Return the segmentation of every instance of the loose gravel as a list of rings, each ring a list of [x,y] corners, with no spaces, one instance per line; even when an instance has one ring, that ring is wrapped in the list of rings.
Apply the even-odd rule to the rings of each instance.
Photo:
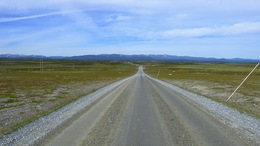
[[[0,146],[6,146],[29,145],[33,145],[35,144],[57,128],[62,125],[72,117],[76,114],[83,110],[88,106],[95,101],[100,97],[110,92],[117,87],[126,81],[131,78],[131,77],[119,81],[109,85],[93,93],[79,99],[69,104],[50,114],[46,116],[42,117],[35,121],[29,124],[28,124],[14,132],[1,138],[0,141]]]
[[[260,144],[260,138],[259,140],[260,134],[260,120],[254,118],[248,115],[241,113],[238,111],[234,109],[228,107],[220,103],[214,101],[210,99],[185,90],[173,85],[153,78],[153,79],[157,81],[168,88],[169,88],[178,93],[184,95],[185,98],[195,104],[208,113],[223,123],[229,126],[237,132],[239,136],[246,137],[246,138],[256,142],[256,143]],[[148,76],[146,77],[150,78],[152,77]]]

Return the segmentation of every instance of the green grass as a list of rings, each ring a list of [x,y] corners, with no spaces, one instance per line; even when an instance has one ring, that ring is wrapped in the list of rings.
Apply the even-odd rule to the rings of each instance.
[[[31,111],[32,115],[25,116],[28,111],[20,111],[21,113],[22,120],[16,122],[8,125],[2,126],[5,119],[0,120],[0,138],[4,133],[8,133],[36,119],[41,116],[45,115],[87,94],[94,92],[96,88],[85,90],[85,86],[87,88],[95,86],[100,88],[105,85],[104,83],[108,84],[115,81],[132,75],[136,73],[138,68],[135,66],[124,62],[102,61],[84,61],[62,60],[43,60],[44,70],[40,72],[40,60],[16,59],[0,59],[0,112],[4,110],[18,109],[24,106],[28,106],[32,107]],[[43,111],[38,111],[35,109],[36,105],[48,104],[49,102],[54,104]],[[9,118],[14,118],[10,116]]]
[[[173,81],[172,83],[180,87],[188,90],[202,95],[223,103],[244,113],[247,113],[256,117],[260,119],[260,105],[259,101],[260,95],[260,66],[254,72],[248,79],[241,87],[237,92],[243,97],[238,98],[232,97],[229,102],[224,102],[228,97],[242,81],[249,73],[253,69],[256,64],[248,63],[171,63],[155,62],[153,63],[144,63],[146,73],[154,77],[165,80],[169,81]],[[190,84],[195,86],[199,85],[207,87],[211,90],[228,93],[225,98],[221,98],[217,95],[212,95],[204,94],[203,91],[199,92],[188,85]],[[182,85],[176,83],[184,82]],[[242,102],[238,102],[238,100],[245,100]],[[157,75],[160,70],[159,76]]]

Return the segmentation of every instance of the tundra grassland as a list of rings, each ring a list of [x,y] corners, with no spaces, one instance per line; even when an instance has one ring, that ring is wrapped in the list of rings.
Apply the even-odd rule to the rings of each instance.
[[[91,93],[98,89],[118,80],[132,75],[136,73],[138,67],[126,62],[98,61],[89,61],[47,60],[43,60],[43,65],[39,65],[41,64],[39,59],[32,60],[24,59],[0,59],[0,137],[17,129],[22,126],[63,106],[83,96]]]
[[[260,117],[260,67],[257,68],[232,97],[227,103],[226,100],[238,86],[254,67],[257,63],[163,63],[155,62],[153,63],[147,63],[143,64],[145,68],[145,72],[153,77],[161,79],[182,88],[214,100],[225,104],[230,107],[234,108],[243,113],[246,113],[259,119]]]

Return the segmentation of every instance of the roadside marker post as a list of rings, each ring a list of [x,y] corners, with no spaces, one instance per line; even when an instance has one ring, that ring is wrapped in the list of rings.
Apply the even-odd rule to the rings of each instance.
[[[158,78],[160,73],[160,68],[157,74],[157,77],[155,78]]]
[[[40,71],[43,71],[43,59],[40,59]]]
[[[236,92],[241,86],[248,78],[254,71],[259,65],[259,62],[253,69],[241,83],[235,90],[228,98],[226,101],[227,102]]]

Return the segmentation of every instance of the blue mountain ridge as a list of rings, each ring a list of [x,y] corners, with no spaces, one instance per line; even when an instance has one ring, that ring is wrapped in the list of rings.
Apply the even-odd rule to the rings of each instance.
[[[29,55],[9,54],[0,54],[0,58],[5,59],[54,59],[75,60],[87,60],[108,61],[155,61],[176,62],[239,62],[257,63],[260,62],[260,59],[252,59],[234,58],[230,59],[222,58],[215,58],[197,57],[185,56],[165,55],[133,55],[113,54],[109,54],[91,55],[71,56],[51,56],[33,55]]]

